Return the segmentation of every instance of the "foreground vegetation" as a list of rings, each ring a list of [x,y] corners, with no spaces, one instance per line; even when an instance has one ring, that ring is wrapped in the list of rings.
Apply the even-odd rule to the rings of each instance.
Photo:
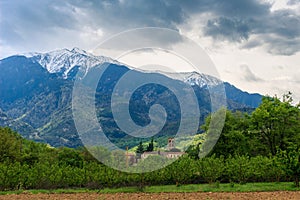
[[[282,182],[278,183],[259,183],[237,184],[226,183],[218,184],[191,184],[179,186],[174,185],[152,186],[148,186],[143,189],[142,192],[147,193],[158,193],[165,192],[169,193],[170,192],[174,193],[199,192],[254,192],[287,191],[300,191],[300,188],[295,187],[293,183],[289,182]],[[122,187],[120,188],[105,188],[100,190],[80,188],[74,189],[64,189],[42,190],[27,190],[5,191],[0,191],[0,195],[15,194],[19,194],[23,193],[30,194],[65,194],[88,193],[134,193],[141,192],[140,188],[134,187]]]
[[[176,191],[183,191],[190,187],[198,189],[207,187],[198,185],[182,186],[187,184],[209,183],[209,188],[224,191],[246,191],[252,187],[254,191],[256,182],[281,182],[294,181],[295,186],[299,187],[300,169],[300,138],[299,134],[300,126],[300,116],[299,105],[294,106],[289,94],[284,96],[282,100],[276,97],[264,97],[262,104],[250,115],[243,113],[226,111],[226,121],[220,138],[213,150],[207,157],[199,158],[202,148],[201,142],[188,149],[187,154],[168,166],[160,170],[141,174],[133,174],[117,171],[98,162],[85,149],[53,148],[46,145],[23,139],[20,135],[7,128],[0,128],[0,190],[15,190],[44,189],[77,188],[95,189],[104,191],[110,188],[132,187],[141,191],[159,191],[159,187],[165,192],[176,185]],[[143,161],[148,166],[155,165],[160,158],[156,157],[150,157]],[[290,183],[271,183],[272,187],[283,189],[286,188],[282,185]],[[207,127],[211,118],[207,118],[206,123],[203,127],[206,135],[211,135]],[[169,186],[148,187],[154,185],[167,185]],[[261,183],[266,190],[268,184]],[[113,153],[107,151],[113,160]]]

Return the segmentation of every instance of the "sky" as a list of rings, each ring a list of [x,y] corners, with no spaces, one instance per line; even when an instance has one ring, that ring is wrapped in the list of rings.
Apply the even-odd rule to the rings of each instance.
[[[111,36],[130,29],[149,27],[158,27],[171,29],[192,40],[202,47],[217,68],[220,78],[248,92],[272,96],[276,94],[280,96],[288,91],[293,92],[295,101],[300,101],[300,0],[165,0],[64,0],[45,0],[41,1],[31,0],[0,0],[0,59],[10,55],[28,52],[45,52],[57,49],[78,47],[89,51]],[[169,56],[164,52],[146,51],[144,52],[136,52],[123,56],[120,60],[130,65],[139,65],[147,58],[157,56],[162,60]],[[157,37],[158,42],[164,45],[171,46],[179,45],[182,39],[177,37]],[[184,66],[184,63],[175,59],[164,59],[174,61],[164,65],[171,64]],[[125,46],[140,42],[139,38],[121,45]],[[110,51],[116,51],[120,50],[117,43]],[[179,71],[184,71],[186,67],[182,67]]]

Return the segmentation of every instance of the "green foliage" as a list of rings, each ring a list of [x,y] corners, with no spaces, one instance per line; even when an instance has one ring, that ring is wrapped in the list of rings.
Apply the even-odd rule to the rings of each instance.
[[[299,187],[300,173],[300,147],[296,145],[292,144],[286,149],[288,150],[280,151],[279,152],[279,157],[280,161],[284,164],[287,175],[292,176],[295,183],[296,187]]]
[[[194,159],[196,160],[200,158],[199,156],[200,150],[200,144],[196,145],[190,145],[186,151],[186,152],[190,158]]]
[[[271,155],[275,156],[278,150],[286,150],[291,142],[298,144],[300,144],[300,136],[299,132],[300,128],[300,104],[294,106],[290,93],[283,95],[282,100],[277,97],[264,97],[260,106],[250,115],[246,113],[226,111],[226,117],[223,129],[217,142],[212,151],[208,155],[216,154],[216,156],[223,156],[227,157],[237,155],[243,155],[256,156],[260,155],[267,156]],[[206,140],[200,149],[209,149],[208,147],[214,144],[215,138],[218,134],[216,134],[221,126],[219,122],[222,115],[220,113],[224,113],[224,109],[221,109],[206,119],[205,123],[201,128],[205,130]],[[192,157],[195,157],[195,153],[189,149],[189,153],[193,154]],[[218,119],[213,121],[212,118]]]
[[[210,150],[214,147],[218,140],[220,135],[222,134],[223,122],[225,119],[224,120],[224,115],[226,115],[226,108],[222,108],[220,109],[214,113],[213,113],[205,119],[205,124],[202,126],[201,127],[205,132],[205,140],[201,147],[199,155],[200,158],[204,157],[209,154],[210,154]]]
[[[198,163],[197,162],[199,168],[200,174],[207,182],[211,184],[216,182],[222,175],[224,171],[225,167],[224,166],[224,158],[222,157],[216,158],[214,154],[213,156],[209,157],[206,157],[199,160]]]
[[[247,137],[248,137],[248,131],[250,124],[250,116],[246,113],[242,113],[238,111],[233,113],[227,109],[226,116],[224,126],[217,142],[212,151],[209,155],[215,154],[217,157],[222,156],[228,157],[234,155],[245,155],[249,153],[250,142]],[[203,129],[208,131],[210,130],[209,125],[210,127],[210,120],[206,120],[206,123],[202,127]]]
[[[74,149],[72,149],[64,147],[64,148],[59,149],[58,154],[59,165],[61,166],[64,165],[73,167],[77,167],[81,168],[83,164],[83,159],[79,152]]]
[[[145,153],[144,152],[144,149],[143,144],[144,143],[140,142],[137,148],[136,153],[139,159],[140,157],[141,159],[141,154]]]
[[[192,180],[194,177],[194,175],[197,170],[196,164],[193,160],[186,156],[183,156],[177,160],[173,163],[162,169],[162,176],[166,179],[168,184],[177,184],[175,185],[185,184]]]
[[[210,124],[212,118],[206,118],[206,123],[202,128],[207,132],[197,135],[198,140],[190,147],[186,151],[188,155],[184,155],[177,160],[168,159],[158,156],[150,156],[138,163],[137,168],[141,172],[145,170],[149,170],[158,165],[166,167],[156,171],[140,174],[120,172],[104,165],[96,159],[103,160],[107,163],[111,162],[116,166],[126,166],[125,152],[115,151],[109,151],[102,147],[89,147],[77,149],[63,148],[53,148],[46,145],[26,140],[16,133],[8,128],[0,128],[0,190],[47,189],[78,187],[84,187],[94,189],[101,189],[108,187],[136,186],[144,190],[147,185],[175,184],[181,189],[182,184],[197,183],[213,183],[222,187],[221,182],[229,182],[229,188],[239,188],[234,183],[264,182],[273,181],[293,181],[299,186],[300,164],[300,135],[300,118],[299,105],[294,106],[289,94],[284,96],[282,101],[276,97],[267,97],[263,99],[262,105],[249,115],[239,112],[233,112],[222,109],[210,117],[217,119],[221,117],[220,113],[226,112],[225,124],[220,137],[212,151],[205,158],[201,157],[210,146],[216,142],[214,131],[219,131],[221,125],[215,120]],[[153,138],[145,147],[141,141],[136,150],[137,155],[141,155],[145,150],[149,151],[154,149],[154,143]],[[185,142],[182,137],[181,142]],[[204,143],[203,138],[207,139]]]
[[[268,157],[261,156],[257,156],[255,157],[251,157],[250,159],[251,173],[250,180],[253,179],[253,180],[258,179],[262,181],[274,181],[279,182],[284,177],[285,173],[283,170],[284,169],[283,165],[279,162],[277,157],[268,158]]]
[[[179,187],[175,185],[167,185],[147,186],[143,188],[143,192],[150,193],[176,193],[199,192],[199,191],[204,192],[255,192],[288,191],[300,191],[300,189],[294,187],[293,183],[289,182],[272,183],[266,182],[268,183],[251,183],[240,185],[235,185],[231,183],[220,183],[218,187],[211,187],[211,184],[190,184],[182,185]],[[4,191],[0,191],[0,195],[7,195],[16,194],[16,195],[24,193],[28,195],[35,194],[70,194],[87,193],[94,194],[92,193],[103,194],[128,193],[135,193],[140,192],[140,188],[134,187],[127,187],[111,188],[104,188],[100,190],[98,189],[76,188],[54,189],[34,189],[26,190]]]
[[[16,161],[20,161],[21,157],[22,144],[22,140],[21,136],[16,133],[10,129],[8,128],[1,128],[0,126],[0,162],[3,162],[7,160]]]
[[[253,172],[251,166],[250,158],[247,156],[234,156],[227,159],[226,165],[227,174],[231,181],[240,183],[242,184],[246,183],[251,176]]]
[[[282,150],[286,150],[289,143],[292,142],[299,144],[300,111],[299,105],[295,106],[292,105],[292,98],[290,93],[283,95],[282,101],[277,97],[264,97],[260,106],[253,112],[251,117],[253,133],[257,136],[263,144],[267,146],[268,153],[270,153],[275,156],[279,149]]]
[[[153,151],[154,149],[154,142],[153,137],[147,147],[146,151],[149,152]]]

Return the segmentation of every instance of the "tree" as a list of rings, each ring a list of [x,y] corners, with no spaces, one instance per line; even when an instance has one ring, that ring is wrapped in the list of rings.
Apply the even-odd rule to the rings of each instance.
[[[154,149],[154,144],[153,137],[147,147],[146,151],[148,152],[152,152]]]
[[[219,157],[215,157],[215,155],[213,155],[210,157],[201,158],[197,163],[199,167],[200,175],[210,184],[214,183],[218,180],[217,179],[221,177],[224,171],[224,157],[222,156],[218,158]]]
[[[13,162],[15,161],[19,161],[21,157],[21,153],[23,140],[21,136],[9,128],[1,128],[0,126],[0,162],[7,161]]]
[[[193,160],[197,160],[201,157],[199,157],[200,149],[200,145],[202,144],[198,143],[197,145],[190,145],[186,151],[186,152],[190,158],[195,159]]]
[[[140,142],[136,151],[137,157],[140,158],[141,158],[141,154],[145,153],[144,152],[144,148],[142,142]]]
[[[279,150],[279,159],[284,165],[285,169],[284,169],[287,174],[292,177],[295,183],[296,187],[299,187],[300,175],[300,146],[298,145],[292,144],[286,149],[288,150],[281,151],[283,150]]]
[[[222,132],[223,126],[224,126],[224,122],[226,118],[226,108],[223,107],[218,110],[210,115],[205,119],[205,123],[202,127],[201,125],[201,129],[205,131],[205,139],[204,141],[201,145],[199,156],[201,158],[205,157],[207,154],[211,153],[211,151],[217,142]]]
[[[248,180],[251,175],[253,174],[253,169],[252,171],[251,166],[250,157],[246,156],[233,156],[235,157],[231,157],[226,160],[226,170],[229,177],[230,181],[237,182],[241,184],[245,184]]]
[[[83,163],[83,159],[79,151],[65,147],[59,150],[58,155],[59,164],[73,167],[77,167],[82,168]]]
[[[228,110],[226,110],[226,116],[224,126],[221,133],[219,138],[216,144],[213,148],[209,155],[215,154],[218,157],[222,155],[223,156],[227,157],[231,155],[245,155],[249,153],[249,146],[247,138],[247,133],[249,128],[250,122],[249,117],[247,114],[239,112],[240,111],[234,112],[234,113]],[[201,128],[208,129],[210,121],[206,119],[206,124]]]
[[[300,112],[299,105],[295,106],[291,105],[293,101],[290,93],[287,94],[283,95],[283,99],[282,101],[277,97],[263,97],[261,105],[253,112],[251,117],[252,129],[252,133],[256,134],[260,139],[261,142],[266,145],[268,150],[272,155],[276,155],[278,149],[285,150],[287,149],[288,143],[293,142],[299,143]]]

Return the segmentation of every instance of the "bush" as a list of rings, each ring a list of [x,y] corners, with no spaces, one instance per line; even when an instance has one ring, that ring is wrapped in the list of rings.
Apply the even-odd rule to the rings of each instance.
[[[253,174],[253,168],[251,167],[251,163],[249,157],[247,156],[235,156],[233,157],[229,157],[226,162],[226,173],[230,181],[237,182],[241,184],[245,184],[248,180]]]
[[[224,158],[222,157],[218,158],[213,155],[214,156],[202,158],[198,161],[198,165],[200,174],[207,182],[211,184],[216,182],[216,180],[220,178],[223,174],[225,168],[224,165]]]

